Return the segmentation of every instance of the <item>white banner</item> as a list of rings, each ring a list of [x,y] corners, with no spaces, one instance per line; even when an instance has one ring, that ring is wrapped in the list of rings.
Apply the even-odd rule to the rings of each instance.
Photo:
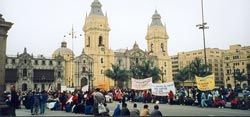
[[[152,85],[152,94],[158,96],[167,96],[171,89],[174,94],[176,93],[175,88],[174,82],[169,82],[167,83],[155,84],[154,82]]]
[[[132,85],[132,89],[139,90],[144,90],[151,89],[152,81],[152,77],[148,78],[142,79],[139,79],[131,78]]]
[[[74,92],[75,90],[75,88],[67,88],[67,91]]]
[[[82,92],[84,92],[88,91],[88,85],[86,85],[82,87]]]
[[[61,92],[66,91],[67,90],[67,86],[61,86]]]

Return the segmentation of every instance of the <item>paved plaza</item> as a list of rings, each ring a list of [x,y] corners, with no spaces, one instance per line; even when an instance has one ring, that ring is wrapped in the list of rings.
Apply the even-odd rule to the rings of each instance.
[[[225,108],[202,108],[195,106],[187,106],[175,105],[163,104],[159,104],[160,109],[164,116],[250,116],[250,111],[248,110],[244,110]],[[44,115],[34,115],[37,116],[91,116],[89,115],[82,114],[68,113],[64,111],[52,111],[47,109]],[[17,116],[35,116],[30,114],[30,110],[28,110],[23,107],[22,109],[17,109],[16,112]],[[108,103],[108,108],[110,109],[110,113],[108,114],[112,115],[115,107],[116,107],[117,103],[118,102],[114,102],[112,103]],[[129,102],[127,102],[129,110],[130,109],[131,109],[133,105],[133,103]],[[137,103],[139,109],[142,109],[144,103]],[[155,104],[149,103],[150,110],[152,110]]]

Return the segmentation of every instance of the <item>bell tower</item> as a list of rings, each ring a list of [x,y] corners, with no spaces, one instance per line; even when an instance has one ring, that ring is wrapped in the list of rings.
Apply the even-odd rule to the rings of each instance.
[[[155,12],[152,17],[152,21],[150,25],[148,27],[146,37],[147,43],[147,47],[149,54],[149,55],[157,57],[158,65],[157,67],[161,70],[162,74],[161,77],[161,82],[168,82],[172,81],[172,74],[171,59],[168,54],[168,50],[167,41],[169,37],[168,36],[166,28],[166,25],[163,25],[161,21],[161,18],[160,13],[159,15],[156,9]]]
[[[93,86],[96,87],[99,85],[103,84],[107,87],[106,85],[111,86],[115,83],[105,76],[104,71],[110,68],[111,68],[111,63],[114,63],[114,53],[109,47],[109,34],[110,28],[108,23],[108,19],[107,15],[104,15],[101,8],[102,6],[100,2],[98,0],[94,0],[91,5],[91,10],[89,14],[90,15],[86,15],[85,22],[83,28],[85,40],[84,41],[84,49],[86,54],[90,56],[94,60],[93,63]]]

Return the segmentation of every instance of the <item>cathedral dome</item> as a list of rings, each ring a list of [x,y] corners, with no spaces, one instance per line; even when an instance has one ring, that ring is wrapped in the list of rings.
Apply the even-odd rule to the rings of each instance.
[[[74,54],[72,50],[68,48],[67,49],[67,44],[64,40],[61,44],[61,48],[56,49],[53,53],[52,56],[54,59],[55,57],[60,55],[64,57],[64,59],[70,59],[73,55],[74,57]]]

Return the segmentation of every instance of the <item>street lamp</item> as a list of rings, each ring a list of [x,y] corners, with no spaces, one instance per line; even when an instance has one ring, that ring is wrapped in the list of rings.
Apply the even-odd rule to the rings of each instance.
[[[90,94],[90,81],[92,74],[92,62],[88,63],[90,64],[88,74],[88,91]],[[93,85],[93,82],[92,83]],[[93,86],[92,87],[93,89]]]
[[[162,77],[162,83],[164,83],[164,78],[165,70],[164,72],[163,67],[161,67],[162,69],[161,73]]]
[[[206,55],[206,51],[205,40],[205,29],[208,29],[210,27],[206,26],[207,24],[208,23],[204,22],[204,18],[203,5],[203,0],[201,0],[201,4],[202,16],[202,24],[199,24],[195,26],[199,28],[197,29],[202,29],[203,33],[203,38],[204,52],[205,65],[207,65]]]
[[[79,67],[80,61],[78,61],[74,62],[77,64],[77,74],[76,74],[78,77],[78,84],[77,82],[79,88],[80,86],[79,78],[80,80],[79,73]]]
[[[73,67],[74,53],[74,45],[73,44],[74,44],[73,40],[77,38],[76,31],[75,33],[74,28],[72,24],[72,29],[70,33],[67,35],[70,35],[71,36],[72,44],[72,55],[70,59],[71,59],[71,71],[72,83],[72,87],[74,87],[74,82],[72,81],[75,81],[73,74]],[[79,75],[78,77],[78,85],[79,83]],[[81,36],[82,36],[82,34],[78,35]],[[63,36],[66,37],[66,35]],[[70,82],[69,85],[70,87]]]

